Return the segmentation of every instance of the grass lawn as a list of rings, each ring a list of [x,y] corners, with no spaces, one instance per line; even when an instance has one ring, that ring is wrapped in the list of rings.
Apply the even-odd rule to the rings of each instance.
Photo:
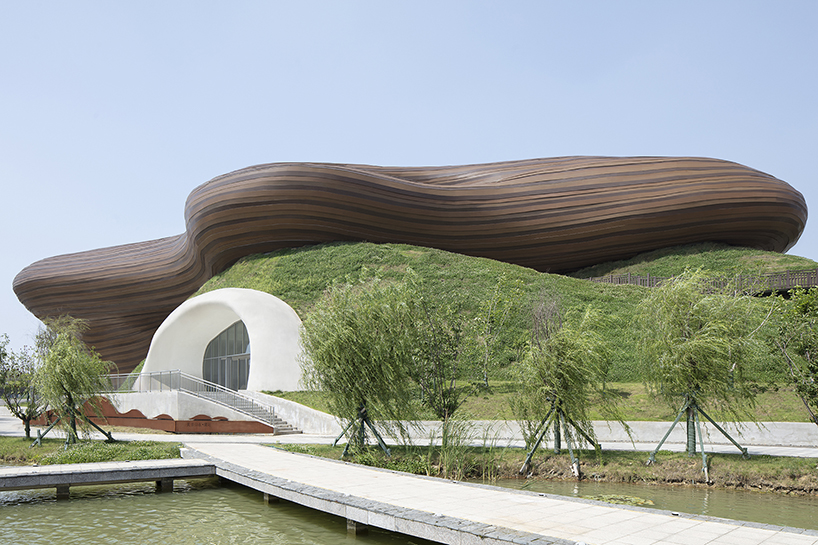
[[[765,456],[753,456],[746,461],[738,454],[708,454],[710,483],[705,482],[700,456],[690,457],[685,453],[659,452],[656,463],[647,466],[648,453],[643,452],[603,450],[597,455],[592,451],[578,451],[583,478],[604,482],[670,484],[694,484],[732,488],[742,488],[790,493],[818,494],[818,473],[815,459]],[[460,480],[476,480],[489,483],[501,478],[523,478],[518,473],[527,453],[522,449],[491,447],[458,447],[445,449],[440,447],[400,446],[391,447],[392,457],[387,457],[375,446],[367,446],[365,451],[348,457],[348,461],[364,465],[417,474]],[[566,451],[556,456],[550,449],[539,449],[533,458],[531,478],[558,480],[574,480],[570,467],[570,459]],[[288,451],[335,459],[341,458],[343,446],[333,447],[326,445],[278,445],[271,445]]]
[[[95,440],[84,440],[64,450],[65,439],[55,438],[44,438],[41,446],[29,447],[34,440],[23,437],[0,437],[0,465],[44,465],[74,463],[180,458],[180,443],[175,443],[148,441],[137,441],[108,443]]]
[[[671,421],[675,418],[678,407],[671,407],[654,400],[643,383],[632,383],[610,383],[606,386],[620,397],[619,407],[625,421]],[[476,390],[467,397],[458,414],[468,415],[472,420],[513,420],[509,402],[515,391],[515,383],[508,381],[490,381],[490,390]],[[810,422],[802,403],[790,386],[782,386],[775,389],[764,389],[757,394],[755,416],[758,421]],[[328,403],[326,397],[321,392],[298,391],[300,392],[275,392],[272,394],[296,402],[328,413]],[[592,408],[590,417],[595,420],[603,419],[598,410]],[[707,413],[719,420],[720,411],[715,409]],[[472,391],[471,386],[466,386],[463,390]]]

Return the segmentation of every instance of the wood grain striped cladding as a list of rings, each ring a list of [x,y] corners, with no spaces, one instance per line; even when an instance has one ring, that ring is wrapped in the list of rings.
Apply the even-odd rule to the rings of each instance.
[[[253,166],[215,178],[192,191],[185,206],[186,233],[169,238],[48,258],[34,263],[19,273],[12,284],[20,301],[39,318],[67,313],[90,322],[85,340],[126,373],[145,357],[152,335],[165,317],[208,279],[248,254],[334,241],[400,242],[496,259],[544,271],[563,272],[672,245],[711,241],[782,252],[791,247],[801,234],[808,214],[803,195],[781,180],[745,166],[717,159],[644,157],[563,157],[474,165],[438,167],[392,167],[312,163],[278,163]]]

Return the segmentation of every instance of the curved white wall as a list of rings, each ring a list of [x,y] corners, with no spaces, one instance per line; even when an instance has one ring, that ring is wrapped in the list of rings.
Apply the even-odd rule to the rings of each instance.
[[[247,390],[278,390],[289,391],[298,389],[301,373],[298,357],[300,350],[300,319],[291,307],[275,296],[255,290],[236,288],[227,288],[206,293],[186,301],[168,316],[153,336],[143,372],[178,369],[193,376],[202,378],[202,365],[204,353],[209,342],[226,328],[239,320],[243,321],[248,331],[251,348],[250,367]]]

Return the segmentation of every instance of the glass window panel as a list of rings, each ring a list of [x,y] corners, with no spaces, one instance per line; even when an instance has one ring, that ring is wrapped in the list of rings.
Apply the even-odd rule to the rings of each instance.
[[[249,334],[243,322],[237,321],[214,338],[207,346],[203,360],[202,371],[202,379],[234,389],[246,389],[247,381],[249,374]]]

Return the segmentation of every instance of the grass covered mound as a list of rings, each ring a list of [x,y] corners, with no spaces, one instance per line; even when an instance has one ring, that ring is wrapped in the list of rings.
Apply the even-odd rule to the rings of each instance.
[[[648,288],[599,284],[568,276],[543,273],[530,269],[489,259],[466,256],[435,249],[399,244],[336,243],[278,251],[245,257],[228,269],[208,281],[196,294],[229,287],[248,288],[273,294],[291,305],[302,318],[306,317],[327,288],[336,282],[353,282],[374,276],[397,281],[404,280],[411,268],[432,300],[456,304],[460,312],[471,317],[478,316],[481,304],[491,296],[502,278],[505,285],[519,285],[520,294],[505,294],[515,302],[503,328],[498,343],[498,365],[491,378],[509,378],[509,370],[522,356],[530,337],[532,307],[541,296],[558,298],[568,321],[577,320],[590,304],[606,318],[599,332],[608,342],[611,353],[609,380],[613,382],[636,382],[644,380],[644,371],[635,359],[637,335],[633,323],[637,305],[646,296]],[[723,247],[717,252],[703,252],[701,245],[677,249],[674,255],[689,256],[675,262],[675,270],[670,264],[671,249],[663,255],[664,267],[649,270],[651,274],[673,275],[699,263],[704,263],[707,270],[718,270],[720,252],[738,251],[744,263],[751,264],[746,272],[757,270],[754,262],[777,256],[783,259],[793,257],[752,250]],[[758,380],[784,380],[785,369],[766,364],[757,370]],[[764,300],[759,300],[759,323],[769,310]],[[812,261],[801,258],[794,258],[798,269]],[[463,376],[462,380],[479,380],[478,376]]]
[[[43,465],[122,461],[180,458],[180,444],[171,442],[142,441],[118,442],[108,443],[101,441],[81,441],[64,449],[65,439],[44,438],[41,446],[30,448],[33,440],[22,437],[0,437],[0,465]]]
[[[640,254],[628,260],[608,262],[579,270],[571,275],[578,278],[589,278],[612,275],[614,276],[630,274],[640,276],[673,276],[681,273],[686,269],[701,269],[716,276],[725,276],[765,274],[795,270],[818,269],[818,263],[810,259],[797,256],[731,246],[719,243],[701,243],[690,245],[670,247]]]
[[[336,282],[353,282],[374,276],[389,280],[405,280],[410,269],[433,301],[452,301],[466,316],[477,316],[482,302],[491,297],[502,277],[507,284],[518,283],[523,295],[515,298],[514,308],[505,322],[500,341],[500,372],[521,357],[530,336],[532,304],[540,293],[559,296],[569,318],[580,315],[588,304],[592,304],[610,318],[610,338],[616,338],[614,349],[615,365],[621,376],[639,380],[629,355],[634,349],[632,337],[617,335],[619,328],[631,322],[636,305],[641,298],[644,288],[633,286],[615,286],[596,284],[566,276],[540,273],[535,270],[488,259],[471,257],[439,250],[399,244],[338,243],[278,251],[244,258],[227,270],[208,281],[196,294],[228,287],[249,288],[271,293],[288,303],[303,319],[329,286]]]

